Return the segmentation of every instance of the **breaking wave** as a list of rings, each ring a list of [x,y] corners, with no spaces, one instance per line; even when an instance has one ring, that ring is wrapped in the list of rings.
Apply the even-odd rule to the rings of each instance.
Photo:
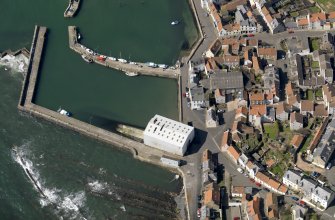
[[[4,66],[10,68],[15,71],[22,73],[26,72],[29,60],[27,57],[22,54],[16,55],[16,56],[8,54],[1,58],[0,59],[0,66]]]
[[[75,193],[65,194],[60,189],[56,188],[47,188],[38,171],[34,166],[33,162],[26,157],[30,154],[26,146],[30,144],[25,144],[20,147],[14,146],[12,149],[12,157],[22,168],[32,184],[40,196],[40,205],[43,207],[49,206],[54,208],[56,215],[60,217],[60,219],[86,219],[83,209],[85,206],[86,196],[84,191],[80,191]]]

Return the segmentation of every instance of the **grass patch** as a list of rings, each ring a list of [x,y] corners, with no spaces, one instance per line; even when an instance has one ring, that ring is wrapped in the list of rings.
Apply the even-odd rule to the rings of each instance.
[[[318,97],[323,97],[322,90],[323,89],[317,89],[315,92],[315,96]]]
[[[290,15],[292,17],[298,17],[299,15],[299,13],[297,12],[291,12]]]
[[[312,90],[307,90],[307,99],[310,100],[314,100],[314,94]]]
[[[321,6],[326,12],[330,12],[335,10],[335,0],[316,0],[314,1],[318,2]]]
[[[316,13],[320,12],[320,9],[318,7],[314,6],[307,9],[312,13]]]
[[[300,148],[300,152],[305,153],[307,150],[313,138],[313,135],[309,135],[303,145],[301,149]]]
[[[317,38],[311,38],[310,41],[311,50],[314,51],[319,50],[320,46],[319,48],[319,39]]]
[[[312,61],[311,67],[315,69],[319,68],[319,62],[317,61]]]
[[[279,131],[279,127],[277,121],[275,123],[268,125],[264,125],[264,131],[268,136],[271,139],[275,140],[277,138]]]

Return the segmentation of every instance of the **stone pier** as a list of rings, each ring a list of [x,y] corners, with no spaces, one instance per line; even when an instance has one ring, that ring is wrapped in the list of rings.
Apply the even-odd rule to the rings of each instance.
[[[180,72],[179,68],[170,69],[172,68],[162,69],[164,68],[153,68],[144,63],[138,63],[134,64],[128,63],[124,63],[117,61],[112,60],[107,58],[104,60],[98,58],[105,55],[97,54],[95,55],[87,51],[85,46],[80,44],[78,41],[78,34],[76,26],[68,26],[69,40],[69,47],[77,53],[90,59],[95,63],[111,68],[125,72],[138,74],[139,75],[143,75],[161,77],[167,78],[178,79]]]

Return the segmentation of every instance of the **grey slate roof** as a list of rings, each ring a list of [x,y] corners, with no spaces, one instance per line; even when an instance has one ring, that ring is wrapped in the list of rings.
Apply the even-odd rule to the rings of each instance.
[[[313,192],[317,186],[318,185],[317,182],[309,178],[305,177],[306,178],[303,178],[299,185],[304,193],[307,194],[309,194]]]
[[[213,90],[218,89],[243,89],[244,87],[243,80],[243,76],[241,72],[224,72],[220,70],[216,70],[216,73],[212,74],[209,79],[205,79],[200,81],[200,84],[205,88]]]
[[[302,180],[301,173],[297,171],[293,170],[287,170],[284,175],[283,177],[287,179],[291,182],[295,184],[299,184],[301,181]]]
[[[316,195],[326,201],[327,201],[332,198],[332,193],[333,193],[330,189],[323,187],[319,186],[315,189],[314,194]]]
[[[204,91],[203,87],[194,87],[190,89],[191,100],[194,101],[203,101],[205,100]]]
[[[334,152],[335,148],[335,121],[334,117],[330,123],[329,123],[325,132],[315,150],[313,154],[313,157],[320,157],[322,161],[323,160],[325,164],[330,160]]]

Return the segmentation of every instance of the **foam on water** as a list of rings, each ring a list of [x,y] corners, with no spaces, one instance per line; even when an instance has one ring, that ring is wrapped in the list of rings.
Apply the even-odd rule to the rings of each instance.
[[[15,56],[8,54],[1,58],[0,59],[0,66],[4,66],[12,69],[13,70],[17,72],[22,72],[20,73],[26,72],[28,64],[29,59],[25,56],[22,54]]]
[[[27,158],[29,155],[29,151],[27,148],[28,144],[27,143],[19,147],[13,147],[12,154],[13,159],[20,165],[33,185],[35,189],[39,192],[40,196],[40,205],[43,207],[51,205],[55,208],[55,212],[59,217],[61,219],[86,219],[80,211],[85,207],[86,197],[85,192],[81,191],[74,193],[66,194],[62,193],[62,190],[55,188],[47,188],[38,171],[34,166],[33,162]]]

